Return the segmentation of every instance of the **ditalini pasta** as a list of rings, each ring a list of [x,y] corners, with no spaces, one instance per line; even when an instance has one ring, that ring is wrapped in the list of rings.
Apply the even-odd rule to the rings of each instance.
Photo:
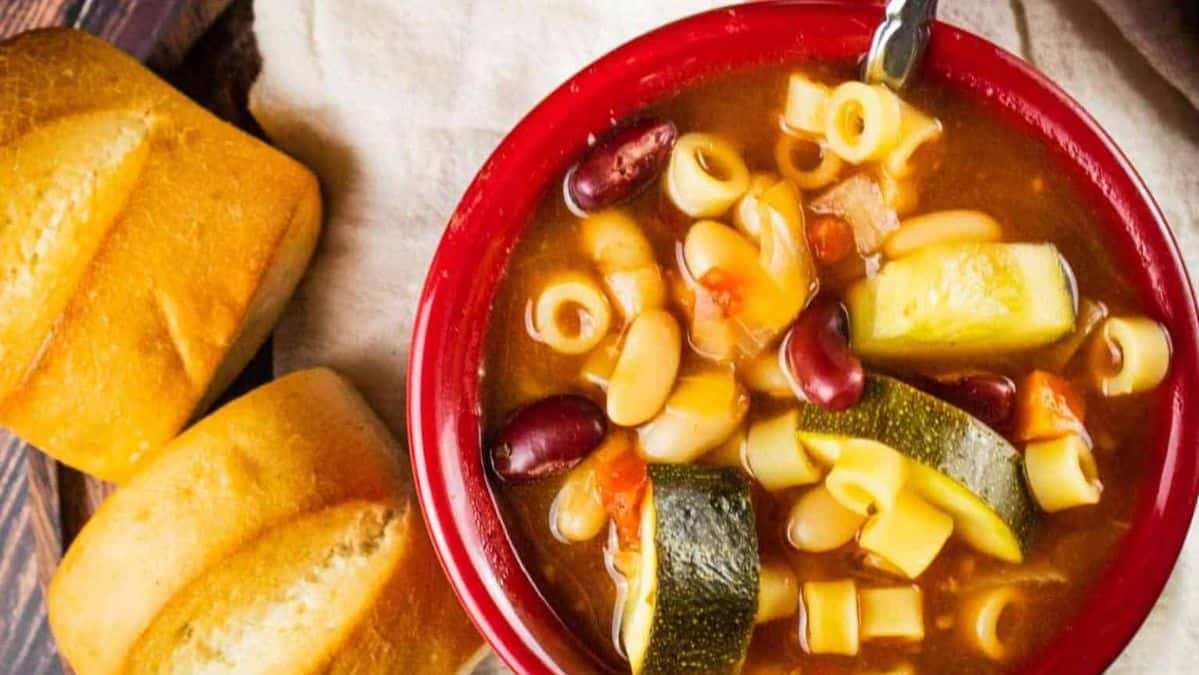
[[[748,396],[736,379],[731,368],[713,368],[700,373],[679,377],[662,411],[638,430],[641,453],[650,461],[664,463],[687,463],[719,445],[729,437],[739,426],[749,406]]]
[[[698,218],[722,216],[749,188],[749,172],[739,152],[727,139],[712,134],[690,133],[679,138],[672,152],[664,177],[665,191],[676,206],[687,215]]]
[[[901,570],[908,578],[915,579],[928,567],[947,541],[953,529],[952,519],[912,492],[905,490],[899,493],[890,507],[882,509],[869,518],[862,527],[859,542],[863,549],[877,554]]]
[[[626,333],[620,355],[609,380],[607,394],[607,414],[612,421],[623,426],[635,426],[651,419],[665,404],[675,380],[679,364],[682,341],[680,329],[674,317],[666,310],[656,309],[641,313],[632,323]]]
[[[868,85],[856,82],[847,82],[837,86],[832,92],[827,103],[825,118],[825,138],[831,149],[843,159],[855,164],[881,159],[894,148],[900,137],[901,113],[901,103],[896,95],[881,85]]]
[[[1060,438],[1030,443],[1025,448],[1025,468],[1029,486],[1039,505],[1046,511],[1052,512],[1099,502],[1102,488],[1092,452],[1086,441],[1077,434],[1069,434]]]
[[[1013,635],[1022,619],[1027,599],[1022,591],[1010,586],[1000,586],[976,592],[962,600],[955,622],[957,632],[961,640],[976,651],[993,660],[1003,660],[1009,656]]]
[[[908,177],[914,170],[911,161],[912,156],[924,144],[939,138],[942,132],[941,121],[926,115],[910,105],[900,101],[900,119],[897,143],[886,155],[882,162],[882,166],[887,173],[898,178]]]
[[[746,450],[747,463],[755,478],[768,490],[779,490],[784,488],[814,483],[820,479],[821,471],[808,457],[795,432],[799,413],[793,409],[779,415],[756,422],[749,427]]]
[[[1142,392],[1156,387],[1164,378],[1169,368],[1170,348],[1168,337],[1161,325],[1150,319],[1142,317],[1110,317],[1103,323],[1099,334],[1100,340],[1095,342],[1096,357],[1092,361],[1099,390],[1106,396],[1117,396]],[[1106,361],[1116,361],[1114,373]]]
[[[775,144],[775,161],[779,171],[783,176],[793,181],[799,187],[806,190],[813,190],[825,187],[835,182],[843,170],[844,162],[824,141],[798,138],[783,133]],[[799,151],[815,155],[815,162],[810,166],[800,166]]]
[[[922,641],[925,634],[923,603],[923,594],[917,586],[906,585],[880,588],[864,588],[859,591],[860,634],[862,641],[883,640]]]
[[[550,281],[540,292],[533,310],[534,326],[540,339],[556,351],[566,354],[582,354],[596,346],[608,332],[611,318],[611,309],[603,291],[587,276],[577,273],[566,273]]]
[[[755,623],[764,623],[792,616],[797,612],[799,601],[799,584],[794,572],[787,562],[779,560],[762,560],[759,567],[759,581],[758,602],[755,617]]]
[[[788,542],[798,550],[816,553],[834,550],[851,542],[867,518],[847,509],[835,500],[824,485],[818,485],[808,490],[796,499],[789,512],[786,529]]]
[[[856,586],[852,579],[832,581],[811,581],[803,584],[802,593],[807,651],[814,654],[829,654],[856,655],[859,650],[859,622]]]
[[[585,249],[600,270],[612,298],[627,322],[642,311],[664,306],[667,291],[652,249],[638,225],[630,216],[620,210],[607,210],[589,216],[582,221],[581,239]]]
[[[830,88],[826,85],[813,81],[804,74],[796,73],[789,76],[783,118],[784,124],[791,129],[808,135],[823,135],[826,109],[830,94]]]
[[[906,479],[907,467],[903,457],[893,449],[881,443],[866,439],[853,439],[845,442],[826,479],[827,488],[832,496],[847,509],[864,516],[875,510],[886,511],[894,505],[897,495]]]

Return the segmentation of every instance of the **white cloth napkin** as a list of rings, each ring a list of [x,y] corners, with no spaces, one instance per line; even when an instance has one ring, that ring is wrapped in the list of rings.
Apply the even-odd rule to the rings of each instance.
[[[317,364],[335,367],[355,381],[398,434],[404,434],[404,376],[414,308],[427,265],[447,219],[476,170],[509,128],[547,93],[582,66],[635,35],[670,20],[719,4],[703,0],[406,0],[256,0],[255,28],[264,68],[251,94],[251,109],[273,141],[320,174],[328,210],[325,233],[312,268],[275,335],[276,367],[281,373]],[[1194,269],[1199,259],[1199,114],[1190,102],[1199,99],[1196,71],[1180,65],[1199,61],[1199,46],[1150,5],[1176,5],[1178,0],[1096,0],[1128,31],[1127,35],[1089,0],[1014,0],[950,0],[942,3],[941,18],[969,29],[1034,62],[1093,112],[1130,156],[1162,204]],[[1112,670],[1121,673],[1191,673],[1191,655],[1199,652],[1199,548],[1192,539],[1162,599],[1139,635]]]

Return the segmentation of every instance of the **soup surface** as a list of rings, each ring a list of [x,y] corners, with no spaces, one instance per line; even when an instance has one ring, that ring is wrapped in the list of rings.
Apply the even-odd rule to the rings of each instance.
[[[855,84],[851,68],[816,64],[732,74],[692,88],[647,110],[642,118],[672,123],[664,157],[633,155],[649,186],[586,213],[567,201],[613,200],[577,181],[617,135],[599,141],[563,190],[549,190],[512,256],[491,317],[483,388],[494,486],[522,561],[566,624],[615,670],[639,669],[792,673],[988,673],[1013,671],[1066,624],[1125,530],[1148,443],[1151,389],[1164,375],[1168,338],[1144,313],[1098,233],[1094,215],[1044,146],[949,90],[923,82],[901,96]],[[752,512],[745,521],[708,497],[672,525],[670,491],[692,483],[649,466],[719,467],[745,478]],[[687,592],[706,556],[714,556],[715,576],[749,569],[752,590],[708,587],[696,596],[706,618],[681,630],[702,643],[708,629],[725,637],[692,647],[690,664],[662,662],[681,605],[662,594]],[[973,512],[916,478],[912,464],[930,465],[1000,517],[996,538],[974,532]],[[748,523],[757,540],[710,542],[706,508],[728,524]],[[870,404],[880,413],[874,423],[839,421]],[[645,506],[653,493],[658,526],[647,536]],[[671,527],[688,530],[681,543],[668,540]],[[641,237],[613,244],[630,225]],[[655,568],[645,563],[647,546],[656,550]],[[921,390],[953,404],[938,408]],[[726,638],[745,632],[748,647]],[[648,608],[631,609],[639,593]]]

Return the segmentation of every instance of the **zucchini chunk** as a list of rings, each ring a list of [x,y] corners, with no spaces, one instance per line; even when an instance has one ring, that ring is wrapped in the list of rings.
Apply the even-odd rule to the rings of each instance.
[[[1070,332],[1075,325],[1076,295],[1073,276],[1053,244],[961,243],[931,246],[886,264],[875,277],[856,283],[847,293],[853,348],[861,357],[872,359],[959,357],[1026,350],[1050,343]]]
[[[642,504],[640,563],[630,583],[622,617],[621,638],[634,675],[689,673],[737,673],[748,649],[758,603],[759,567],[756,532],[748,481],[737,469],[679,465],[649,465],[649,484]]]
[[[801,440],[816,456],[831,458],[840,444],[851,438],[867,438],[889,446],[910,459],[907,486],[954,519],[955,531],[968,543],[982,552],[1010,562],[1021,562],[1039,517],[1026,488],[1020,454],[1001,436],[966,412],[891,377],[867,373],[863,395],[857,404],[844,412],[830,412],[810,404],[801,404],[798,427]]]

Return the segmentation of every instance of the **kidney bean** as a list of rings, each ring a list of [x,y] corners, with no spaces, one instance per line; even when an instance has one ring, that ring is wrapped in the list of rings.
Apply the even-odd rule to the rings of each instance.
[[[651,117],[641,119],[616,129],[602,138],[587,150],[573,170],[567,175],[567,190],[575,205],[587,212],[597,211],[629,198],[653,181],[665,165],[678,135],[677,129],[671,121]]]
[[[916,378],[913,384],[929,393],[965,411],[991,427],[1002,428],[1007,425],[1013,414],[1016,388],[1012,380],[1002,375],[990,373],[978,373],[937,379],[925,377]]]
[[[606,431],[606,417],[603,409],[589,399],[574,395],[555,395],[532,403],[520,409],[509,418],[499,433],[492,450],[492,462],[494,470],[503,480],[522,481],[549,477],[569,470],[589,454],[602,440]]]
[[[864,384],[864,372],[861,362],[850,350],[848,338],[848,317],[844,306],[834,297],[825,295],[818,297],[802,312],[785,337],[785,349],[787,364],[796,382],[809,402],[826,409],[836,411],[844,410],[855,404],[861,396]]]

